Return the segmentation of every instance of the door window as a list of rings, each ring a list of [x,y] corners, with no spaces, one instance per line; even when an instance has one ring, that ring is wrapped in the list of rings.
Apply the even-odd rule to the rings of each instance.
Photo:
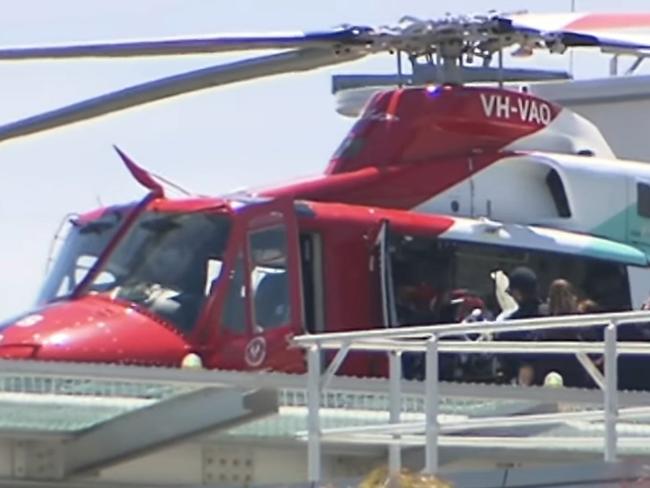
[[[250,279],[253,302],[253,318],[255,326],[262,329],[268,329],[278,327],[289,323],[291,316],[289,285],[289,279],[287,269],[287,242],[286,229],[284,225],[277,225],[272,227],[252,232],[249,238],[249,248],[251,265],[250,270]]]

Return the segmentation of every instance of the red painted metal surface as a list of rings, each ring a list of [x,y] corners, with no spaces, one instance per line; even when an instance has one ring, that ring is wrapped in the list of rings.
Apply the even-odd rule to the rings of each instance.
[[[301,350],[287,348],[291,336],[303,332],[300,298],[295,291],[300,289],[297,240],[290,244],[290,265],[293,294],[292,302],[295,312],[287,326],[260,335],[249,321],[245,333],[238,335],[224,329],[219,321],[227,284],[224,277],[231,273],[238,253],[244,246],[247,233],[254,219],[279,210],[286,214],[295,212],[291,200],[277,200],[253,205],[245,213],[242,209],[231,212],[238,225],[232,235],[232,241],[224,257],[224,271],[215,285],[194,332],[186,336],[177,331],[172,325],[148,310],[121,300],[113,300],[106,294],[87,294],[74,299],[57,301],[27,313],[15,320],[0,327],[0,357],[52,360],[122,363],[177,366],[187,353],[196,352],[203,358],[206,366],[233,369],[270,369],[294,372],[304,371],[304,362]],[[316,233],[321,237],[323,252],[324,321],[327,330],[338,331],[382,326],[378,288],[379,278],[377,269],[369,269],[369,259],[381,221],[389,218],[394,228],[416,234],[436,235],[448,229],[455,220],[446,217],[352,205],[306,202],[297,223],[288,226],[294,237],[300,232]],[[385,368],[384,360],[380,356],[352,356],[341,368],[346,374],[381,375]],[[172,201],[153,200],[149,207],[183,212],[209,208],[226,208],[223,200],[195,200]],[[246,355],[254,349],[259,338],[263,338],[265,358],[258,364],[250,364]]]
[[[125,303],[115,302],[99,296],[87,296],[68,301],[55,302],[43,308],[32,311],[2,330],[2,340],[0,344],[0,358],[26,357],[26,348],[32,348],[30,357],[35,359],[52,360],[126,363],[152,365],[178,365],[189,349],[187,342],[179,333],[159,319]]]
[[[542,129],[551,123],[561,111],[560,107],[528,94],[485,88],[443,86],[430,89],[410,89],[386,91],[374,96],[331,161],[327,170],[328,175],[354,171],[366,167],[380,168],[467,155],[494,152],[521,138]]]

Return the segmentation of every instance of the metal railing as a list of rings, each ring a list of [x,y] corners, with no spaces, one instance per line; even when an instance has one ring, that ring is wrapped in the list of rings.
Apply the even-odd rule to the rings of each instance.
[[[321,482],[321,443],[323,434],[320,423],[320,398],[350,351],[386,351],[389,359],[389,425],[382,425],[337,429],[336,434],[367,433],[382,433],[388,436],[384,442],[388,444],[389,472],[396,475],[401,467],[401,449],[399,435],[425,431],[425,473],[436,474],[439,466],[438,450],[439,436],[445,432],[459,432],[485,425],[492,426],[539,425],[575,419],[591,420],[601,417],[604,422],[604,460],[610,462],[616,461],[617,435],[616,426],[619,415],[629,418],[649,416],[650,409],[643,407],[618,410],[617,356],[621,354],[650,355],[650,344],[635,342],[617,342],[618,325],[650,322],[650,311],[552,317],[495,322],[462,323],[305,335],[294,338],[294,344],[307,349],[308,371],[307,393],[308,415],[307,429],[309,482]],[[493,418],[471,420],[454,425],[440,426],[438,416],[440,396],[438,363],[440,352],[520,354],[573,354],[603,391],[603,409],[599,411]],[[425,352],[425,422],[400,423],[402,363],[401,353],[418,351]],[[484,341],[440,341],[441,338],[469,333],[474,334],[590,327],[605,326],[604,342]],[[592,363],[586,353],[603,353],[605,359],[604,376]],[[326,371],[321,371],[321,354],[322,350],[337,350]]]

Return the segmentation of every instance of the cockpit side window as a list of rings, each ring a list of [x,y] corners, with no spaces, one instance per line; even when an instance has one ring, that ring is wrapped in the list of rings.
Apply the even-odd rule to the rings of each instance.
[[[251,260],[250,280],[253,300],[254,320],[255,325],[264,329],[276,327],[287,324],[290,319],[290,304],[289,283],[287,269],[287,241],[285,225],[279,225],[255,231],[249,235],[249,249]]]

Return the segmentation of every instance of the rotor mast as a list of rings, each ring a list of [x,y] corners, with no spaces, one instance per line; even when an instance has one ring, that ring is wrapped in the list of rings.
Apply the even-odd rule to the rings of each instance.
[[[460,39],[448,39],[439,44],[437,58],[441,61],[439,68],[440,78],[439,82],[442,84],[463,84],[461,68],[462,66],[463,44]]]

